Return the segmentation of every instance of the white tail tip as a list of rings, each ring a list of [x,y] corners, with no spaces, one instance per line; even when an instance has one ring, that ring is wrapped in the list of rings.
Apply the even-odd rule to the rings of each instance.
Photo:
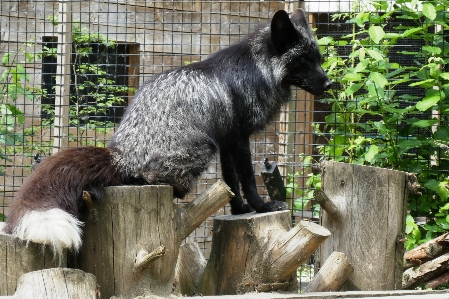
[[[80,247],[82,242],[81,240],[82,228],[83,223],[70,214],[58,208],[53,208],[53,209],[42,211],[31,211],[24,215],[19,224],[14,230],[12,234],[22,239],[33,242],[52,246],[54,251],[58,253],[62,253],[63,249],[69,249],[73,248],[76,252]]]

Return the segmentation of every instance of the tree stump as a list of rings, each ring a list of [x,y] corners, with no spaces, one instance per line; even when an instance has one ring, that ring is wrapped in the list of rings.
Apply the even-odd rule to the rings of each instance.
[[[78,268],[95,275],[100,286],[100,290],[105,299],[115,295],[119,298],[152,298],[156,296],[167,297],[172,293],[176,265],[180,244],[188,235],[208,217],[228,202],[233,194],[224,182],[218,181],[201,195],[182,208],[177,208],[173,202],[173,192],[171,186],[131,186],[111,187],[107,188],[105,198],[94,205],[86,216],[83,240],[83,246],[77,258]]]
[[[40,244],[25,241],[19,238],[4,234],[0,234],[0,295],[13,295],[16,289],[18,279],[24,274],[33,271],[60,266],[65,267],[66,265],[67,259],[66,255],[59,257],[55,256],[50,247],[44,247]]]
[[[329,161],[321,164],[322,178],[322,190],[316,191],[315,198],[325,211],[321,213],[320,220],[322,225],[330,230],[332,235],[321,245],[318,256],[318,262],[324,262],[335,250],[344,253],[353,267],[355,272],[341,290],[358,290],[367,291],[400,289],[402,282],[402,266],[404,251],[404,247],[400,240],[405,229],[405,221],[407,202],[407,182],[408,174],[403,172],[379,168]]]
[[[14,299],[67,299],[72,298],[95,299],[101,298],[98,291],[95,277],[92,275],[76,269],[58,268],[53,268],[27,273],[20,277],[17,282],[17,290],[13,296],[1,297],[5,299],[9,298]]]
[[[271,213],[222,216],[214,218],[211,255],[206,267],[199,289],[200,293],[205,296],[210,295],[236,294],[257,291],[261,292],[276,291],[292,291],[297,292],[298,286],[296,278],[296,270],[330,234],[327,229],[311,222],[302,221],[291,229],[291,211],[280,211]]]

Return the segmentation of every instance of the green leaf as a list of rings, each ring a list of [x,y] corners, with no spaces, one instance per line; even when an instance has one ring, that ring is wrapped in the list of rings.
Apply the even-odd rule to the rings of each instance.
[[[329,45],[333,43],[333,38],[328,36],[324,37],[323,37],[317,40],[317,44],[320,46],[325,46]]]
[[[432,119],[428,120],[420,120],[413,123],[412,124],[413,127],[425,128],[430,127],[439,122],[439,120],[437,119]]]
[[[384,87],[388,84],[388,80],[381,74],[377,72],[372,72],[370,76],[371,80],[376,84],[376,87]]]
[[[370,163],[372,163],[376,154],[378,154],[379,150],[379,148],[375,145],[371,145],[368,151],[365,156],[365,160],[369,162]]]
[[[368,49],[367,52],[370,56],[376,60],[384,60],[384,59],[383,55],[379,52],[375,50],[371,49]]]
[[[425,111],[434,106],[441,100],[441,96],[439,91],[437,90],[428,90],[427,95],[424,99],[420,101],[416,104],[416,108],[420,111],[422,112]]]
[[[445,211],[449,210],[449,203],[446,203],[446,204],[438,210],[442,211]]]
[[[10,53],[5,53],[2,58],[2,65],[5,66],[9,63]]]
[[[433,85],[434,83],[434,79],[428,79],[424,80],[410,84],[409,85],[410,87],[419,86],[430,84]]]
[[[406,30],[402,35],[402,37],[407,37],[414,34],[415,33],[416,33],[423,30],[423,27],[417,27],[415,28],[411,28]]]
[[[439,126],[433,136],[434,139],[437,140],[441,140],[445,141],[449,140],[449,127]]]
[[[442,78],[446,80],[449,80],[449,73],[447,72],[443,72],[445,73],[441,73],[440,76]]]
[[[385,33],[382,27],[378,26],[371,26],[369,29],[369,34],[371,39],[377,44],[379,43],[381,39],[385,36]]]
[[[360,81],[362,79],[360,74],[351,73],[347,73],[347,75],[346,73],[342,80],[345,81],[353,82],[356,81]]]
[[[358,91],[364,84],[362,83],[356,83],[358,84],[354,84],[350,86],[344,91],[346,95],[351,95]]]
[[[429,19],[433,21],[436,17],[436,10],[434,6],[430,3],[428,2],[424,2],[422,6],[422,11],[425,16]]]
[[[424,46],[423,45],[422,50],[431,54],[441,54],[442,50],[440,47],[428,46]]]

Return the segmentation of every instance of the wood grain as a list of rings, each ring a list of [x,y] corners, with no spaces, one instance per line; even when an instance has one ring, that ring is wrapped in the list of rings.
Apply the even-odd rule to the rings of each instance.
[[[401,288],[402,276],[402,263],[404,251],[403,244],[397,242],[404,232],[407,195],[406,188],[406,173],[398,171],[329,161],[323,163],[323,190],[337,208],[340,220],[337,224],[329,217],[325,211],[321,213],[321,224],[330,230],[332,234],[323,244],[320,248],[319,261],[323,262],[335,251],[343,252],[354,268],[354,273],[349,280],[343,287],[344,290],[392,290]]]

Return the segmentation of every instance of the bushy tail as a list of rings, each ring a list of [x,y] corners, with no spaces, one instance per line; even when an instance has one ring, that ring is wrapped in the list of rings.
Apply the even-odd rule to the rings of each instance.
[[[26,240],[52,246],[55,252],[61,253],[64,248],[78,250],[81,245],[82,222],[78,220],[79,211],[85,204],[82,198],[83,191],[89,192],[93,198],[100,198],[103,194],[105,186],[120,185],[124,183],[121,174],[114,165],[112,149],[89,147],[81,147],[65,150],[48,158],[39,165],[25,182],[11,205],[4,231]]]

